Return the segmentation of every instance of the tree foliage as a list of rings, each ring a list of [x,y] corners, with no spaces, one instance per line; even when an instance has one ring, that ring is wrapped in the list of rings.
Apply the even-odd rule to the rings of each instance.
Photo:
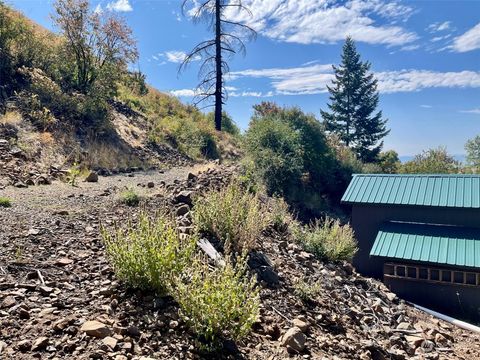
[[[68,64],[74,64],[74,69],[69,69],[70,85],[76,90],[86,94],[95,86],[97,81],[103,85],[105,91],[112,92],[118,75],[126,72],[128,63],[135,61],[138,55],[135,41],[132,36],[132,32],[123,19],[112,14],[93,12],[90,9],[88,0],[57,0],[54,5],[55,13],[54,19],[65,38],[65,54]]]
[[[381,152],[378,157],[378,164],[380,167],[383,173],[392,174],[393,174],[397,173],[401,165],[398,154],[395,150],[390,150],[385,152]]]
[[[455,158],[448,153],[445,147],[439,147],[434,149],[430,149],[418,154],[411,160],[402,165],[400,169],[402,173],[406,173],[437,174],[459,173],[461,165]]]
[[[222,107],[227,97],[227,93],[224,81],[224,77],[229,71],[228,61],[237,53],[245,53],[244,38],[256,37],[256,32],[246,24],[229,20],[228,13],[237,12],[251,13],[249,9],[243,5],[241,0],[203,0],[199,2],[195,0],[184,0],[182,9],[188,13],[196,22],[203,21],[207,24],[209,29],[215,36],[211,39],[205,40],[196,45],[193,49],[185,58],[180,69],[184,68],[194,60],[200,58],[201,62],[199,73],[200,82],[198,88],[196,104],[214,98],[215,129],[220,131],[222,127]]]
[[[379,101],[379,95],[377,89],[377,82],[370,70],[371,63],[361,61],[360,56],[356,49],[354,41],[348,36],[343,47],[342,60],[340,66],[333,66],[335,77],[331,86],[327,86],[330,93],[329,111],[321,111],[325,127],[328,132],[337,134],[342,142],[353,150],[362,161],[367,162],[375,161],[383,145],[382,139],[390,132],[386,128],[387,119],[384,119],[381,111],[376,111]]]
[[[478,135],[473,138],[467,141],[465,145],[466,155],[467,153],[466,161],[467,159],[467,164],[479,170],[480,166],[480,135]]]
[[[284,196],[289,202],[300,203],[308,209],[317,208],[322,201],[322,195],[329,191],[335,180],[331,176],[335,167],[335,160],[321,125],[313,115],[305,114],[298,108],[281,108],[273,103],[265,102],[254,107],[254,114],[247,132],[245,141],[247,153],[253,161],[254,171],[263,180],[269,193]]]

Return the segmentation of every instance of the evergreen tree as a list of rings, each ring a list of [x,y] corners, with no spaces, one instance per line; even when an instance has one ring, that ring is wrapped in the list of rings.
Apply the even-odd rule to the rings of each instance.
[[[377,82],[370,70],[371,63],[362,61],[352,38],[348,37],[343,47],[342,61],[339,67],[333,66],[335,77],[331,86],[327,86],[330,96],[329,112],[321,111],[326,131],[337,134],[342,142],[353,150],[363,162],[375,162],[383,144],[382,138],[390,132],[386,128],[387,119],[383,119],[381,111],[376,112],[379,100],[379,95],[377,89]]]

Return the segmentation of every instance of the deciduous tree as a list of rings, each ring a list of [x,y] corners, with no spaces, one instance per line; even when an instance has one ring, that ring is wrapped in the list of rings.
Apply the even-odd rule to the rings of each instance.
[[[100,76],[112,77],[126,71],[127,64],[134,61],[138,56],[135,41],[132,36],[132,32],[123,19],[110,13],[100,13],[91,11],[88,0],[57,0],[54,5],[55,12],[54,19],[66,39],[67,55],[73,57],[75,68],[73,76],[73,85],[75,89],[87,94]],[[110,82],[113,86],[115,82],[110,79],[104,82]]]

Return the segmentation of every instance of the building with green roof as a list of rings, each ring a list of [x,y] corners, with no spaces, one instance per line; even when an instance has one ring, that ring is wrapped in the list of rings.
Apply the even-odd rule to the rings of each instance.
[[[431,308],[464,318],[480,322],[480,175],[409,175],[360,174],[354,175],[341,201],[352,207],[351,223],[359,245],[359,250],[354,260],[354,264],[358,271],[366,275],[382,278],[387,286],[401,297]]]

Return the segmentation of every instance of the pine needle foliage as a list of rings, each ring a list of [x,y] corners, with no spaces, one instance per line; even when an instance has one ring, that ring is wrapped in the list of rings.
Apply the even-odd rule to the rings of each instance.
[[[348,37],[344,43],[340,66],[333,66],[335,77],[331,86],[327,86],[330,96],[329,111],[321,111],[326,131],[339,135],[341,141],[348,147],[352,148],[360,160],[364,162],[374,162],[383,146],[383,139],[389,132],[386,127],[387,120],[383,118],[382,111],[376,111],[379,103],[379,94],[377,90],[377,81],[370,71],[371,63],[362,61],[352,38]]]

